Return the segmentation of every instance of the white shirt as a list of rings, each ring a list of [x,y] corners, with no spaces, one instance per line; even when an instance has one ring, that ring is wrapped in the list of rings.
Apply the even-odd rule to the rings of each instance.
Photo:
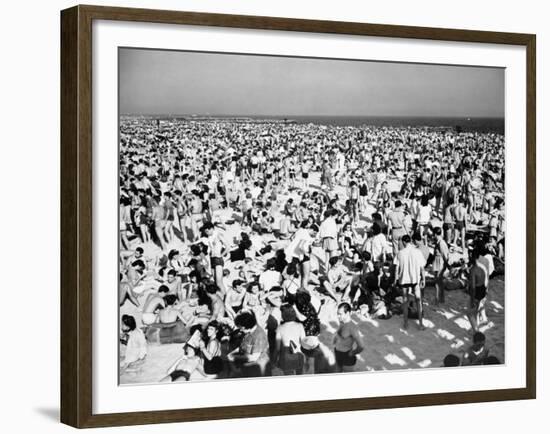
[[[425,265],[425,261],[421,251],[411,244],[410,244],[398,252],[395,260],[397,267],[397,280],[399,284],[416,284],[420,282],[421,275],[421,271]]]
[[[338,232],[338,230],[336,222],[334,218],[332,217],[327,217],[321,224],[319,229],[319,233],[321,238],[337,238]]]
[[[259,280],[259,284],[263,291],[268,291],[272,288],[280,285],[281,281],[281,274],[274,270],[266,270],[260,275]]]

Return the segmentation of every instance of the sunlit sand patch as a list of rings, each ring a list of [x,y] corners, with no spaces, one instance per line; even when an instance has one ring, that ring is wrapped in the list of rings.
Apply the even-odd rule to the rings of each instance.
[[[392,353],[387,355],[384,358],[387,362],[393,365],[406,366],[406,362],[395,354]]]
[[[451,348],[456,349],[461,348],[465,344],[463,340],[459,339],[457,339],[451,346]]]
[[[391,343],[394,343],[395,342],[395,338],[391,335],[385,335],[386,339]]]
[[[460,314],[460,312],[456,310],[451,308],[450,310],[449,308],[450,312],[451,312],[455,314],[456,316],[456,314]]]
[[[494,306],[494,310],[497,311],[502,310],[505,308],[502,305],[495,301],[491,301],[490,303]]]
[[[418,363],[418,366],[422,368],[425,368],[431,365],[432,363],[432,361],[428,359],[426,359]]]
[[[409,336],[409,335],[408,331],[402,328],[400,328],[400,332],[408,336]]]
[[[365,361],[365,360],[362,356],[361,354],[357,354],[357,360],[361,361]]]
[[[492,321],[490,322],[480,327],[479,326],[479,331],[483,333],[484,333],[488,330],[492,329],[494,327],[494,323]]]
[[[435,326],[435,324],[431,321],[427,319],[423,319],[423,325],[427,328],[434,328]]]
[[[449,340],[451,340],[455,338],[455,335],[454,335],[446,330],[442,329],[438,329],[437,332],[438,336],[439,336],[442,338]]]
[[[456,320],[453,321],[461,328],[468,331],[471,330],[471,325],[469,321],[465,318],[462,317],[454,319]]]
[[[379,326],[379,322],[371,318],[366,318],[364,321],[378,328]]]
[[[407,347],[402,347],[401,350],[409,359],[409,360],[413,361],[416,360],[416,357],[412,351]]]
[[[444,310],[436,310],[436,312],[442,315],[448,320],[454,317],[456,315],[454,314]]]

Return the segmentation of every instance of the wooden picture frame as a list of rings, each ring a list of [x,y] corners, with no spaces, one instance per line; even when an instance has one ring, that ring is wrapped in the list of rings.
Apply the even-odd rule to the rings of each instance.
[[[536,158],[535,152],[536,124],[536,76],[536,35],[478,31],[280,18],[89,6],[77,6],[61,11],[61,377],[61,422],[78,428],[126,425],[317,413],[506,400],[533,399],[536,395]],[[527,203],[526,252],[526,388],[444,393],[433,394],[300,402],[108,414],[92,414],[93,379],[92,374],[92,137],[92,24],[94,20],[145,22],[249,29],[323,33],[513,45],[526,47],[526,102]]]

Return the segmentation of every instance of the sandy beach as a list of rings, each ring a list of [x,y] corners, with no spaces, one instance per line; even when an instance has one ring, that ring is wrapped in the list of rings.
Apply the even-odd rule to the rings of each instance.
[[[423,297],[425,330],[419,330],[417,320],[410,320],[408,330],[403,329],[403,319],[401,315],[396,315],[386,320],[365,318],[357,312],[352,313],[352,321],[358,325],[365,348],[358,356],[356,371],[374,371],[404,369],[431,368],[441,367],[445,356],[452,353],[460,356],[472,343],[472,329],[466,315],[466,310],[469,304],[469,297],[463,289],[447,291],[445,304],[434,306],[435,289],[428,281]],[[504,364],[505,304],[504,275],[490,280],[486,306],[488,322],[479,329],[486,335],[489,352]],[[166,375],[166,371],[178,356],[182,355],[182,344],[169,344],[165,345],[148,345],[147,358],[141,367],[135,371],[122,373],[119,384],[156,383]],[[328,348],[332,349],[332,339],[338,327],[336,316],[336,303],[328,298],[318,314],[322,324],[319,338]],[[241,233],[239,222],[231,222],[233,215],[231,209],[221,212],[220,218],[222,222],[229,220],[232,224],[226,227],[225,236],[230,242]],[[138,326],[142,326],[140,309],[127,302],[120,309],[120,315],[127,314],[133,315],[136,319]],[[146,257],[153,257],[160,252],[160,248],[152,243],[142,244],[134,240],[133,247],[140,245],[144,248]],[[359,234],[370,223],[369,217],[374,208],[370,207],[359,222]],[[320,181],[320,173],[312,173],[311,189],[319,189]],[[176,248],[183,252],[186,246],[178,239],[168,248]],[[226,267],[230,272],[229,282],[237,271],[232,263],[227,262]],[[395,179],[390,181],[390,190],[398,189],[399,182]],[[461,254],[455,251],[451,256],[452,261],[457,260]],[[204,378],[199,375],[193,375],[190,380],[200,380]],[[336,191],[344,196],[344,187],[337,187]],[[273,376],[282,375],[281,371],[274,369]],[[284,196],[280,198],[282,204],[290,196]],[[313,271],[319,267],[312,260]],[[124,353],[125,347],[121,345],[121,357]]]

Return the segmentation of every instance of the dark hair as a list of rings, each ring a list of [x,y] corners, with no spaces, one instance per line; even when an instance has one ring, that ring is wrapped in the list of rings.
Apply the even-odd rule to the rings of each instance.
[[[478,331],[474,334],[473,339],[474,344],[479,344],[484,343],[486,339],[484,334],[483,333]]]
[[[422,239],[422,237],[419,231],[417,231],[413,234],[412,239],[415,241],[421,241]]]
[[[142,254],[144,253],[144,249],[142,247],[138,247],[134,250],[137,252],[140,252]]]
[[[297,317],[296,312],[293,306],[289,304],[285,304],[281,306],[281,314],[282,322],[288,322],[297,321]]]
[[[177,273],[174,269],[170,269],[167,274],[172,276],[176,276],[177,274]]]
[[[402,204],[400,200],[396,200],[395,203],[395,208],[398,208],[402,206]]]
[[[433,228],[433,233],[437,236],[441,235],[442,234],[442,230],[441,227],[437,226]]]
[[[373,235],[377,235],[381,233],[381,229],[379,225],[376,223],[374,223],[372,227],[372,233]]]
[[[304,291],[298,291],[295,296],[295,303],[298,308],[307,306],[311,301],[311,297],[309,293]]]
[[[459,357],[453,354],[449,354],[444,358],[443,363],[444,367],[455,367],[460,366],[460,361]]]
[[[197,244],[195,244],[190,246],[191,253],[195,256],[200,255],[201,251],[201,247]]]
[[[351,306],[349,303],[345,302],[338,304],[338,310],[342,309],[345,313],[347,313],[351,312]]]
[[[158,293],[168,293],[170,291],[168,287],[169,286],[164,285],[160,285],[158,289]]]
[[[166,294],[168,295],[164,296],[165,303],[169,306],[170,306],[174,305],[177,300],[177,296],[173,294]]]
[[[134,317],[130,315],[123,315],[122,318],[122,323],[127,326],[130,330],[131,331],[135,330],[137,327],[136,322]]]
[[[176,256],[179,255],[179,251],[175,249],[172,249],[168,254],[168,258],[169,260],[174,259],[172,258]]]
[[[207,283],[205,287],[205,291],[209,294],[213,294],[217,293],[218,289],[217,285],[213,283]]]
[[[338,256],[334,256],[330,258],[329,261],[330,266],[334,266],[338,261],[341,258]]]
[[[134,267],[140,267],[145,268],[145,263],[141,260],[139,259],[135,261],[130,264]]]
[[[297,277],[298,273],[297,270],[297,266],[296,262],[293,261],[288,264],[286,269],[286,273],[291,276]]]
[[[235,319],[235,324],[237,327],[241,327],[248,330],[252,329],[257,323],[256,318],[254,314],[250,312],[243,312],[239,314],[238,314],[236,318]]]
[[[407,234],[406,234],[401,237],[401,240],[404,245],[405,244],[409,244],[411,241],[411,237]]]

